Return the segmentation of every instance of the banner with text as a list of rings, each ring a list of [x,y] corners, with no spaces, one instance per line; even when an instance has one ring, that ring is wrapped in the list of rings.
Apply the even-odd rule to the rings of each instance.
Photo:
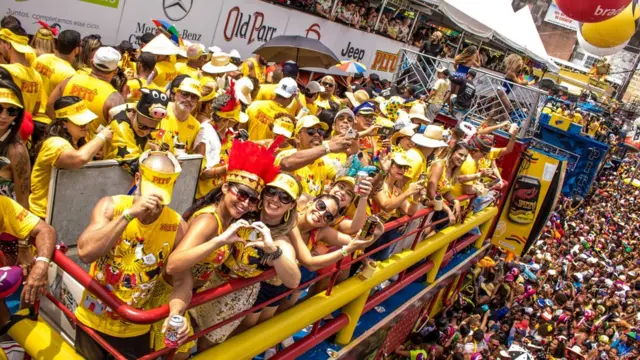
[[[84,36],[91,34],[99,34],[102,38],[102,42],[106,44],[115,44],[117,40],[116,34],[124,6],[124,0],[66,0],[62,1],[44,0],[3,0],[0,4],[0,10],[3,15],[12,15],[19,19],[27,32],[33,34],[41,27],[36,21],[41,20],[49,24],[58,23],[62,30],[71,29],[78,31]]]
[[[222,1],[168,0],[128,0],[126,4],[118,32],[118,40],[128,40],[137,46],[137,37],[147,32],[154,32],[156,28],[151,19],[164,20],[175,26],[180,35],[186,40],[200,43],[208,47],[212,44],[217,21],[219,20]]]

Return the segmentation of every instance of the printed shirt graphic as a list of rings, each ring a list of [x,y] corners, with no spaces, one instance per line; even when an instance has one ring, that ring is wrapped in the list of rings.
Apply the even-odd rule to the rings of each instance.
[[[104,159],[129,160],[138,158],[145,150],[150,149],[147,145],[150,137],[142,137],[137,135],[133,129],[127,114],[123,112],[124,113],[117,114],[109,126],[113,132],[113,136],[111,141],[106,143],[104,149]]]
[[[0,196],[0,212],[2,213],[2,217],[0,217],[0,233],[7,233],[19,239],[24,239],[28,237],[40,220],[39,218],[22,207],[15,201],[5,196]]]
[[[287,109],[274,101],[268,100],[255,101],[247,108],[246,113],[249,117],[248,124],[249,140],[254,141],[268,139],[273,139],[275,136],[271,130],[271,126],[274,120],[275,115],[282,112],[287,112]]]
[[[301,183],[303,192],[314,197],[320,195],[324,188],[325,184],[333,180],[336,174],[336,168],[327,162],[323,157],[311,164],[294,171],[293,173]],[[298,149],[290,149],[279,153],[276,158],[275,164],[279,165],[282,159],[295,153]]]
[[[172,81],[177,77],[178,73],[174,63],[167,61],[162,61],[157,63],[155,68],[156,74],[153,80],[153,83],[158,86],[164,88]]]
[[[98,118],[87,125],[88,134],[86,139],[90,140],[94,137],[97,129],[100,125],[107,126],[107,120],[104,115],[104,105],[109,96],[116,91],[110,83],[90,76],[90,75],[79,73],[70,78],[63,91],[63,96],[77,96],[83,99],[89,108]]]
[[[34,68],[25,66],[21,64],[15,63],[13,64],[1,64],[0,66],[8,71],[11,75],[13,80],[20,89],[22,93],[25,110],[34,113],[35,106],[42,98],[43,85],[41,76]]]
[[[161,129],[153,134],[153,135],[156,140],[162,139],[167,142],[170,151],[177,155],[176,152],[176,145],[184,145],[185,153],[191,153],[197,135],[200,129],[200,123],[191,114],[186,121],[179,121],[176,117],[173,110],[176,103],[169,103],[167,111],[167,115],[160,123],[158,128]]]
[[[38,113],[34,118],[35,120],[46,124],[50,124],[51,120],[46,114],[46,106],[48,98],[56,87],[66,79],[76,74],[75,69],[66,61],[52,54],[41,54],[34,62],[32,66],[41,76],[43,86],[43,90],[41,93],[42,98],[40,103],[40,107]]]
[[[225,262],[229,255],[229,249],[228,245],[225,245],[207,255],[205,259],[194,265],[191,269],[193,279],[197,281],[207,281],[214,272],[216,268]],[[221,235],[224,230],[220,219],[215,209],[215,205],[209,205],[199,210],[192,215],[190,219],[193,219],[202,214],[210,214],[215,217],[218,227],[217,235]]]
[[[164,207],[160,216],[154,223],[147,225],[141,223],[136,219],[129,223],[115,246],[108,254],[103,256],[92,263],[89,272],[92,278],[104,286],[125,303],[137,309],[145,309],[153,291],[153,287],[159,280],[169,255],[174,247],[174,243],[181,219],[180,215],[168,207]],[[141,335],[149,331],[150,325],[131,324],[121,319],[119,315],[86,290],[75,313],[80,322],[92,328],[111,336],[120,337],[132,337]],[[133,196],[120,195],[112,197],[114,204],[114,217],[118,216],[126,209],[131,207],[134,200]]]

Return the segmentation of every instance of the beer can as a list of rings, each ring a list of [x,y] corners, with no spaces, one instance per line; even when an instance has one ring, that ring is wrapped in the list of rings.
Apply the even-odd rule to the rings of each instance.
[[[380,221],[377,216],[372,215],[367,218],[367,219],[361,231],[360,232],[360,237],[366,240],[369,240],[373,238],[374,232],[378,223],[380,223]]]
[[[355,193],[359,193],[360,191],[359,186],[360,188],[360,182],[368,177],[368,173],[365,171],[358,171],[355,178],[355,184],[354,191]]]
[[[424,173],[422,173],[419,175],[418,182],[419,182],[423,181],[422,182],[426,181],[427,177],[428,176]]]
[[[178,315],[173,315],[169,320],[167,328],[165,332],[165,336],[164,341],[166,347],[173,348],[178,348],[178,331],[183,325],[185,321],[185,317]]]
[[[339,357],[339,353],[336,351],[332,349],[327,349],[326,351],[328,356],[333,359],[337,359]]]

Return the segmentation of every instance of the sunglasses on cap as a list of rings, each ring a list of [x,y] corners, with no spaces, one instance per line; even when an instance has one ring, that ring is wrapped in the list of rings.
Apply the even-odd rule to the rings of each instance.
[[[313,136],[317,134],[321,137],[325,137],[323,136],[327,133],[326,132],[324,129],[320,128],[308,128],[306,129],[305,130],[306,134],[310,136]]]
[[[229,189],[232,194],[241,202],[249,201],[248,202],[249,204],[254,206],[258,204],[260,200],[257,197],[253,196],[247,191],[243,189],[234,187],[230,187]]]
[[[278,199],[281,203],[286,205],[292,203],[294,200],[291,196],[284,191],[275,187],[269,186],[268,186],[264,189],[263,194],[266,196],[271,198],[274,197],[278,197]]]
[[[326,82],[322,82],[321,85],[325,87],[329,87],[333,88],[335,85],[336,84]]]
[[[13,117],[17,116],[19,113],[20,109],[14,106],[8,106],[0,105],[0,114],[1,114],[6,111],[7,115]]]
[[[323,220],[328,224],[333,222],[335,218],[335,215],[329,212],[326,203],[322,200],[318,200],[315,205],[315,209],[318,211],[323,212]]]

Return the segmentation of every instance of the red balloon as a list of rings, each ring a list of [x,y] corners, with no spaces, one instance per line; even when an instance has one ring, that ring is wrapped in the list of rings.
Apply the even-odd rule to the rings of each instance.
[[[557,7],[568,17],[579,22],[590,23],[600,22],[611,18],[617,15],[625,9],[630,4],[632,0],[555,0]]]

